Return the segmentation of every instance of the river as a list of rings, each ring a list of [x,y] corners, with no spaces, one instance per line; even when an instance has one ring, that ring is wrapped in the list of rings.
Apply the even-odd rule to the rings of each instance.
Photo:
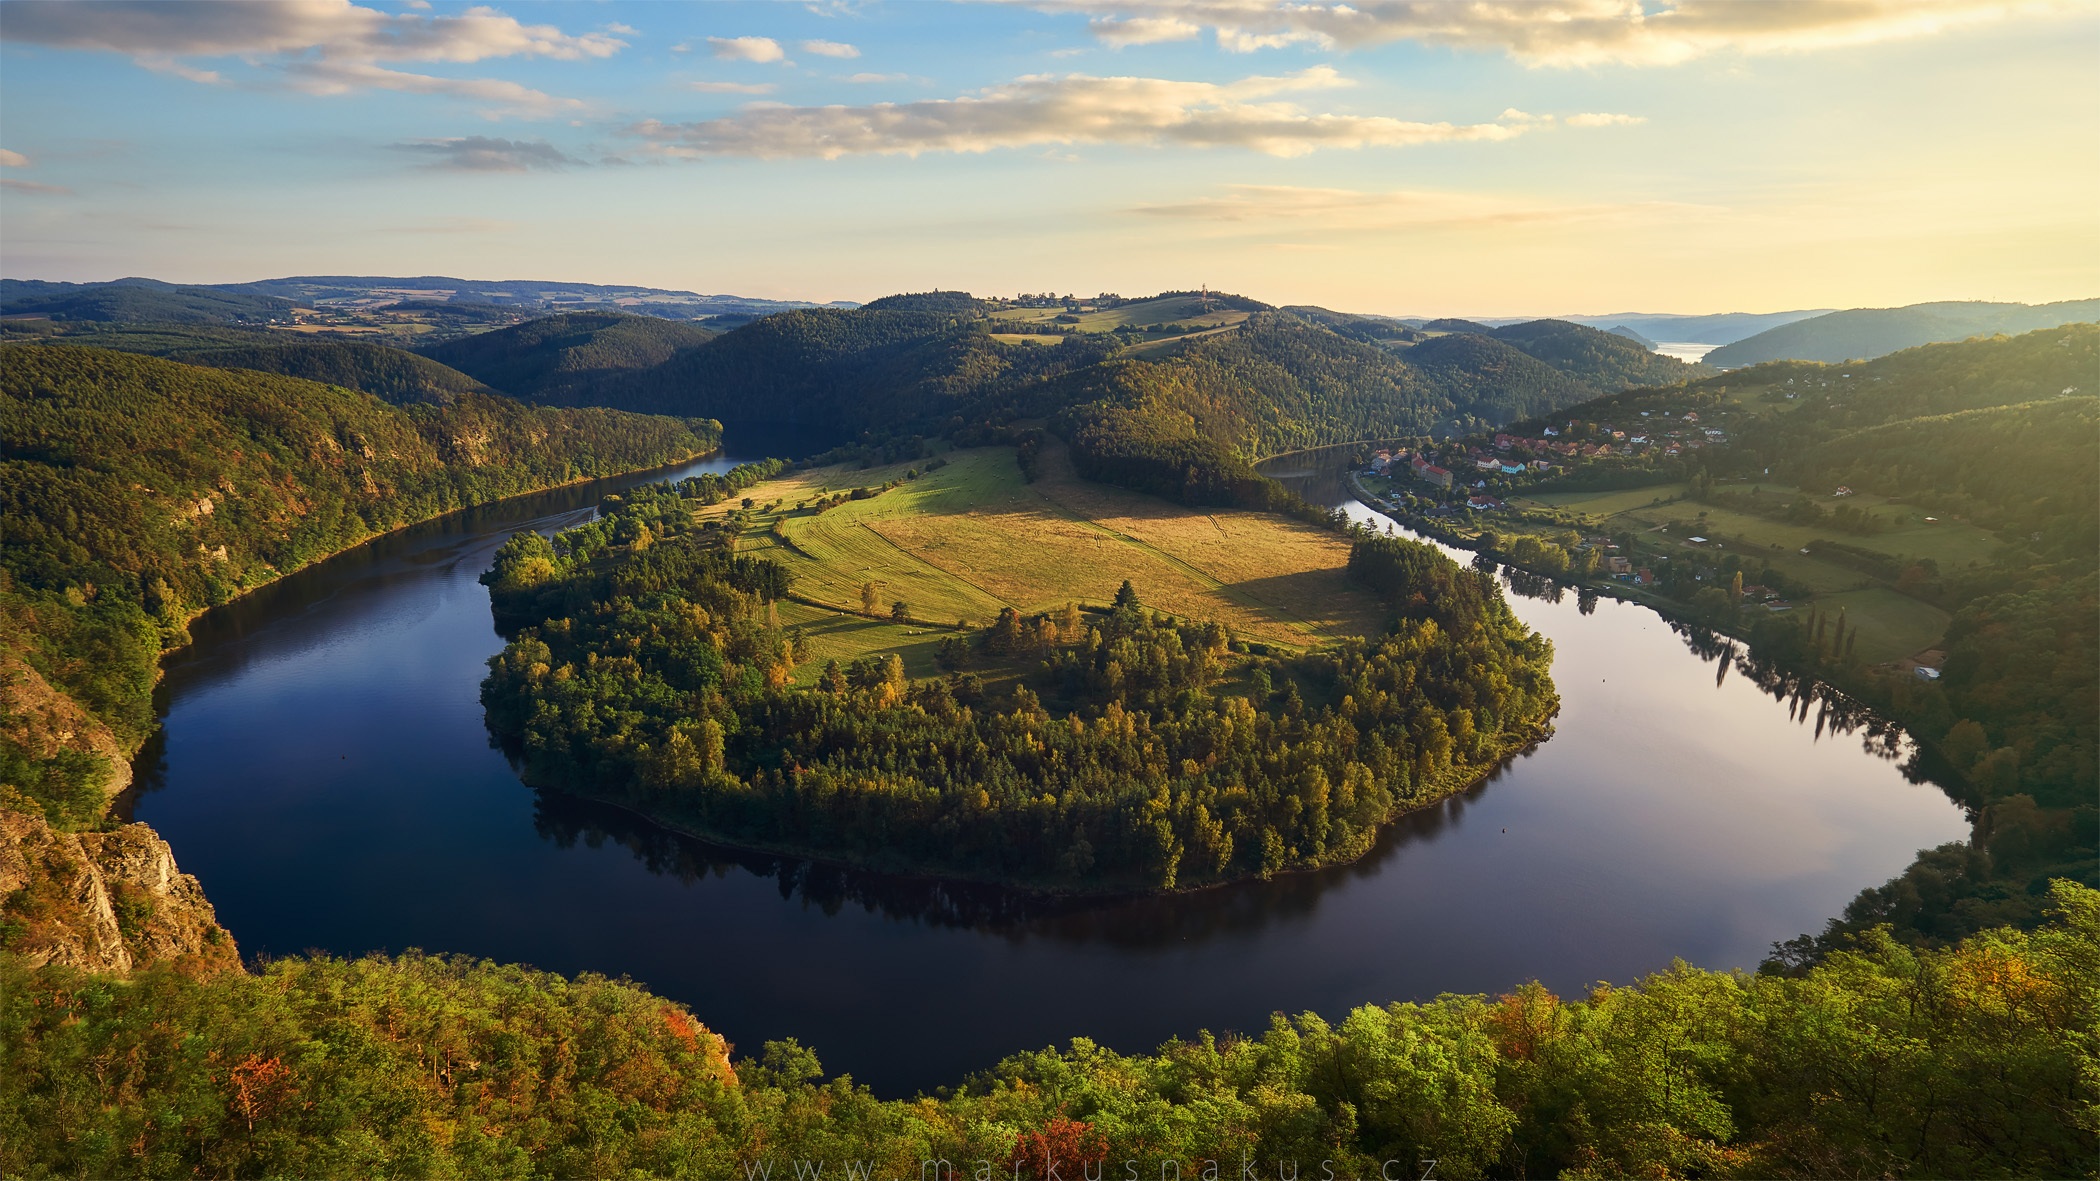
[[[1776,699],[1638,605],[1513,597],[1518,615],[1553,639],[1562,707],[1556,736],[1467,794],[1399,821],[1365,860],[1345,868],[1165,898],[1043,903],[992,890],[862,874],[712,848],[612,810],[532,792],[490,744],[476,695],[485,660],[501,648],[478,577],[510,532],[579,523],[613,482],[526,497],[406,530],[322,563],[199,619],[194,643],[171,658],[159,696],[165,729],[141,755],[131,813],[160,829],[248,955],[424,949],[632,978],[684,1003],[746,1053],[785,1036],[815,1048],[825,1065],[895,1097],[957,1081],[1009,1053],[1083,1036],[1131,1052],[1207,1029],[1259,1032],[1274,1011],[1340,1015],[1357,1004],[1504,989],[1534,978],[1565,992],[1662,969],[1676,956],[1702,966],[1753,968],[1774,941],[1819,928],[1860,890],[1897,874],[1919,849],[1967,836],[1963,813],[1931,784],[1908,782],[1889,742],[1833,727],[1822,709]],[[730,452],[672,473],[721,470],[780,443],[733,432]]]

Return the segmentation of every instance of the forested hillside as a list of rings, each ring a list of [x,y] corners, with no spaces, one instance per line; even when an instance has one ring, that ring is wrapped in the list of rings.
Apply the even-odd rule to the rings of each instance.
[[[550,316],[510,327],[460,338],[423,350],[428,357],[513,397],[544,404],[575,405],[605,402],[593,394],[593,386],[625,373],[658,367],[681,351],[706,342],[718,333],[707,327],[646,316],[607,312],[576,312]]]
[[[1926,303],[1897,308],[1870,308],[1839,311],[1775,327],[1712,351],[1704,360],[1710,365],[1732,367],[1782,360],[1833,362],[1872,358],[1930,343],[1959,341],[1979,335],[2020,334],[2065,324],[2100,319],[2100,300],[2089,299],[2031,306],[2013,303],[1955,302]]]
[[[461,394],[492,391],[470,376],[414,353],[354,339],[298,335],[263,329],[152,324],[83,327],[52,331],[53,325],[11,324],[6,340],[70,345],[146,354],[206,367],[247,369],[279,374],[367,392],[394,404],[447,402]]]
[[[1015,1055],[933,1097],[879,1099],[847,1077],[826,1077],[817,1050],[780,1039],[736,1057],[697,1015],[634,984],[429,956],[279,959],[258,973],[191,979],[160,968],[126,981],[0,958],[0,1173],[22,1177],[315,1176],[697,1177],[1020,1178],[1277,1176],[1510,1177],[2087,1177],[2096,1158],[2094,1028],[2100,1024],[2100,894],[2062,883],[2041,930],[1984,932],[1946,950],[1916,952],[1872,935],[1801,976],[1742,976],[1677,965],[1637,983],[1564,999],[1540,987],[1274,1019],[1260,1033],[1171,1042],[1149,1053],[1120,1053],[1087,1040]]]
[[[393,407],[368,394],[286,377],[61,345],[0,345],[0,630],[7,642],[12,699],[0,732],[0,782],[22,791],[60,825],[90,824],[102,814],[105,788],[128,777],[124,763],[152,727],[150,692],[162,648],[180,642],[191,614],[380,532],[460,507],[559,483],[671,462],[716,446],[717,426],[607,411],[534,408],[500,397],[465,392],[444,406]]]
[[[1195,438],[1191,446],[1248,461],[1285,450],[1359,439],[1465,430],[1542,412],[1633,383],[1683,380],[1701,371],[1593,329],[1550,320],[1459,338],[1431,338],[1393,322],[1308,308],[1304,317],[1237,297],[1176,293],[1110,310],[1021,322],[960,291],[888,297],[853,310],[805,309],[773,315],[655,364],[629,367],[565,387],[559,397],[641,411],[803,424],[881,435],[931,436],[1053,416],[1074,424],[1115,417],[1128,437]],[[544,398],[527,379],[505,377],[557,364],[559,329],[537,323],[435,347],[429,353],[509,393]],[[1200,304],[1227,322],[1197,317],[1185,327],[1154,324],[1143,308]],[[1156,411],[1169,420],[1135,422]]]
[[[128,323],[159,322],[199,324],[260,322],[288,313],[294,305],[289,299],[196,286],[180,286],[147,279],[128,279],[106,284],[79,284],[0,278],[0,313],[11,315],[42,314],[54,320]]]
[[[1490,335],[1533,356],[1573,378],[1603,392],[1639,386],[1664,385],[1701,375],[1707,370],[1656,353],[1637,341],[1562,320],[1546,319],[1494,328]]]

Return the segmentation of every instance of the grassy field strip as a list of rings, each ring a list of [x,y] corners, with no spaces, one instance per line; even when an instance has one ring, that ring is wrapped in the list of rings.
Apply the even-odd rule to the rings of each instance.
[[[846,501],[820,514],[795,505],[811,498],[902,477],[911,464],[856,470],[835,468],[794,473],[748,491],[755,506],[738,548],[786,562],[795,579],[795,620],[806,623],[814,666],[874,651],[899,651],[915,675],[930,675],[933,635],[859,615],[861,583],[876,582],[880,613],[901,599],[914,620],[988,622],[1006,604],[1027,613],[1109,601],[1124,577],[1135,583],[1148,606],[1189,620],[1218,619],[1253,640],[1297,649],[1347,635],[1375,634],[1384,624],[1376,601],[1345,578],[1346,539],[1263,513],[1202,512],[1077,478],[1061,445],[1045,447],[1038,482],[1025,484],[1009,448],[952,451],[945,465],[871,499]],[[732,502],[704,511],[722,517],[736,507]]]
[[[954,581],[979,592],[986,602],[1003,606],[991,592],[957,571],[951,570],[923,554],[912,553],[885,536],[870,521],[860,521],[860,526],[910,560],[920,563],[937,571]],[[996,616],[996,606],[993,612]]]
[[[1869,577],[1850,567],[1800,552],[1814,540],[1832,541],[1911,558],[1931,558],[1947,571],[1990,560],[2000,542],[1987,531],[1961,520],[1928,520],[1924,509],[1868,495],[1845,497],[1818,495],[1785,485],[1760,483],[1745,487],[1723,485],[1733,491],[1757,490],[1761,501],[1780,505],[1804,495],[1825,508],[1843,504],[1868,510],[1884,527],[1882,532],[1859,536],[1825,525],[1805,525],[1685,499],[1670,501],[1689,492],[1688,485],[1677,484],[1613,491],[1543,494],[1516,502],[1582,513],[1600,530],[1637,532],[1654,541],[1668,536],[1680,544],[1694,533],[1723,543],[1724,550],[1758,561],[1769,561],[1779,572],[1815,590],[1817,607],[1827,614],[1844,608],[1850,623],[1859,629],[1858,656],[1872,664],[1912,655],[1939,641],[1951,617],[1945,611],[1884,586],[1861,586]],[[1664,532],[1672,521],[1683,525]]]
[[[1085,527],[1101,532],[1127,545],[1152,555],[1184,572],[1195,582],[1249,609],[1264,610],[1283,617],[1315,643],[1322,638],[1320,629],[1314,622],[1296,614],[1284,605],[1243,593],[1236,588],[1219,580],[1203,570],[1134,536],[1116,531],[1100,523],[1073,516],[1073,520]],[[1222,536],[1224,532],[1214,518],[1206,517]]]

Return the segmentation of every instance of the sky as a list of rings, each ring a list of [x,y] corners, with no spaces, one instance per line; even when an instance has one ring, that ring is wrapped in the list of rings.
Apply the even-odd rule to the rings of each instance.
[[[2100,296],[2100,4],[1993,0],[1292,0],[1082,0],[448,5],[432,0],[10,1],[0,5],[0,274],[13,278],[233,282],[297,274],[438,275],[615,283],[821,302],[920,290],[1142,294],[1196,286],[1367,313],[1500,316],[1887,306],[1942,299],[2041,301]]]

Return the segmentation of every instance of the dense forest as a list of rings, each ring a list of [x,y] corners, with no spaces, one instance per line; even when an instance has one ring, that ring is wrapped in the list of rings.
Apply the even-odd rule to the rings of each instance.
[[[90,347],[151,355],[205,367],[247,369],[289,376],[371,393],[393,404],[448,402],[460,394],[494,392],[478,380],[413,352],[353,339],[292,335],[268,330],[218,326],[148,325],[72,326],[70,332],[48,322],[28,321],[6,325],[4,340]]]
[[[647,316],[605,312],[575,312],[550,316],[432,346],[423,352],[432,360],[518,398],[546,404],[575,405],[592,404],[591,387],[617,374],[656,367],[685,349],[700,345],[718,334],[712,328]]]
[[[36,314],[60,321],[209,324],[236,322],[261,322],[287,314],[295,305],[288,299],[204,286],[184,286],[135,277],[106,284],[81,284],[0,278],[0,312],[10,316]]]
[[[1274,1019],[1258,1036],[1205,1036],[1130,1055],[1086,1041],[1016,1055],[931,1097],[881,1100],[847,1076],[826,1077],[818,1053],[789,1039],[738,1057],[688,1010],[627,983],[440,957],[294,958],[198,980],[159,967],[125,981],[0,957],[0,1173],[15,1177],[319,1176],[694,1177],[1000,1179],[1326,1177],[2088,1177],[2099,1154],[2092,1031],[2100,1024],[2100,893],[2062,882],[2040,929],[1984,931],[1944,950],[1912,950],[1872,931],[1801,974],[1741,976],[1676,965],[1636,983],[1563,999],[1540,987]]]
[[[445,405],[391,406],[365,393],[247,370],[206,368],[112,351],[56,345],[0,345],[0,632],[6,637],[8,680],[36,699],[56,690],[68,701],[9,708],[0,727],[0,779],[39,803],[53,822],[74,827],[100,819],[107,786],[152,727],[150,695],[161,650],[181,642],[192,614],[381,532],[451,510],[542,487],[666,463],[715,448],[719,426],[590,409],[541,409],[490,395],[462,393]],[[66,720],[84,710],[86,730]]]
[[[1468,429],[1550,410],[1637,382],[1680,381],[1704,372],[1596,330],[1559,321],[1540,321],[1470,336],[1431,339],[1391,322],[1307,308],[1305,317],[1232,295],[1204,295],[1207,306],[1249,313],[1239,325],[1174,342],[1170,351],[1125,356],[1124,349],[1154,339],[1139,329],[1061,333],[1057,347],[1017,347],[994,338],[1016,322],[991,318],[992,305],[959,291],[890,296],[856,309],[809,308],[773,315],[647,364],[652,354],[590,370],[589,378],[544,390],[537,376],[608,331],[586,317],[568,317],[559,331],[530,324],[436,347],[429,354],[515,396],[651,412],[809,425],[898,437],[997,432],[1017,422],[1060,417],[1075,429],[1094,419],[1114,419],[1117,464],[1095,464],[1096,478],[1112,478],[1111,468],[1200,468],[1196,483],[1221,487],[1243,479],[1246,463],[1283,451],[1362,439]],[[1139,454],[1138,438],[1168,441],[1157,453]],[[1138,487],[1162,483],[1150,472]]]
[[[1145,609],[1128,583],[1111,611],[1022,617],[1013,611],[943,649],[953,675],[912,683],[895,655],[827,668],[817,689],[787,687],[799,644],[771,606],[788,591],[785,569],[767,560],[733,556],[714,527],[695,527],[690,508],[721,491],[698,483],[642,490],[608,501],[599,520],[549,539],[523,532],[506,544],[486,578],[498,618],[527,625],[492,665],[483,696],[492,729],[519,754],[528,781],[597,796],[723,839],[858,863],[1072,890],[1174,888],[1354,859],[1391,815],[1459,789],[1543,734],[1558,704],[1547,675],[1549,645],[1517,623],[1491,582],[1420,544],[1359,536],[1352,570],[1395,605],[1393,632],[1288,660],[1252,655],[1221,625],[1174,620]],[[985,679],[1019,674],[1010,691],[988,692]]]

